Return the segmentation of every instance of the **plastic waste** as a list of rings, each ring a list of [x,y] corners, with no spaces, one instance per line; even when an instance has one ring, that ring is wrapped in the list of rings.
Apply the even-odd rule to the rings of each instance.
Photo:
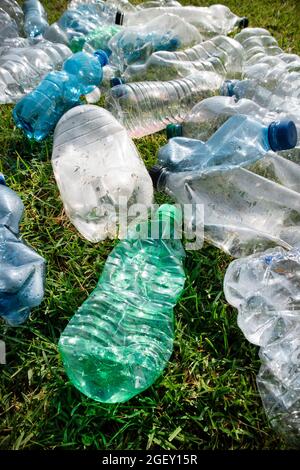
[[[202,35],[206,38],[222,34],[226,35],[230,32],[236,29],[248,26],[248,19],[239,17],[231,12],[229,8],[223,5],[213,5],[209,7],[183,6],[177,7],[160,7],[141,9],[135,12],[125,13],[123,24],[127,26],[143,24],[160,16],[165,13],[174,14],[180,17],[197,28]]]
[[[66,371],[71,381],[81,392],[97,401],[109,403],[124,402],[151,386],[164,370],[172,354],[174,334],[174,326],[173,309],[183,290],[185,279],[183,264],[184,252],[180,239],[176,239],[177,223],[178,216],[173,206],[164,205],[159,208],[151,222],[161,229],[153,239],[150,233],[147,237],[128,234],[128,238],[119,242],[108,258],[97,286],[91,295],[78,310],[61,335],[59,347]],[[150,231],[151,225],[145,222],[141,228],[142,232]]]
[[[300,246],[300,194],[293,190],[242,167],[238,167],[243,159],[242,135],[236,128],[236,148],[229,157],[223,152],[223,165],[212,157],[202,159],[196,158],[197,152],[191,153],[191,146],[179,146],[181,152],[173,151],[177,141],[189,142],[189,139],[179,138],[171,139],[168,144],[159,153],[159,165],[151,169],[150,173],[155,187],[159,190],[163,190],[180,204],[194,205],[199,204],[204,207],[204,225],[205,237],[208,241],[234,257],[240,257],[278,245],[290,249],[294,246]],[[245,144],[244,163],[247,158],[247,151],[251,156],[252,150],[247,147],[252,144],[246,140]],[[186,230],[192,234],[195,220],[191,219]],[[238,116],[233,116],[214,134],[212,138],[216,137],[221,128]],[[218,138],[218,144],[222,150],[222,143]],[[299,188],[299,183],[295,181],[295,189]],[[236,151],[241,155],[233,156]],[[291,186],[293,183],[293,176],[291,175]],[[226,144],[224,148],[231,148]]]
[[[1,0],[0,7],[1,13],[5,12],[9,15],[11,19],[15,21],[18,27],[19,31],[23,31],[22,30],[24,23],[24,15],[22,10],[16,0]]]
[[[171,81],[160,81],[154,82],[148,81],[125,84],[114,86],[106,96],[106,106],[112,113],[127,129],[131,137],[141,137],[158,131],[163,129],[170,123],[175,123],[182,122],[185,116],[192,108],[196,103],[208,97],[218,93],[223,79],[218,75],[212,72],[206,72],[204,73],[196,73],[185,78]]]
[[[107,63],[108,59],[104,51],[97,51],[92,55],[85,52],[80,52],[75,54],[66,60],[61,71],[51,72],[47,75],[34,91],[21,99],[16,105],[13,111],[13,115],[16,125],[23,130],[28,137],[40,141],[49,135],[54,128],[60,118],[66,111],[75,106],[81,104],[80,100],[81,96],[89,93],[95,89],[101,82],[103,74],[102,67]]]
[[[110,40],[115,35],[121,30],[120,26],[114,25],[105,25],[100,26],[94,30],[86,36],[81,36],[75,37],[71,40],[70,45],[71,49],[74,53],[83,50],[91,53],[99,49],[104,50],[108,56],[112,53],[108,45]]]
[[[28,45],[28,42],[22,43],[20,39],[9,42],[5,41],[4,46],[0,51],[0,103],[14,103],[23,97],[23,95],[29,93],[40,81],[44,76],[52,70],[59,69],[67,58],[71,56],[71,52],[69,48],[62,44],[53,44],[47,41],[40,41],[35,44]]]
[[[236,78],[241,78],[243,70],[244,56],[244,51],[241,45],[233,39],[225,36],[217,36],[187,49],[174,52],[162,51],[152,53],[145,64],[136,64],[128,66],[124,74],[124,78],[126,82],[141,80],[168,80],[187,76],[193,71],[213,71],[225,77]]]
[[[60,120],[55,130],[52,162],[54,173],[64,205],[65,210],[72,223],[85,238],[93,242],[97,242],[106,238],[114,238],[117,234],[120,227],[119,213],[123,210],[127,212],[127,207],[138,203],[148,208],[152,203],[153,189],[151,180],[134,144],[121,124],[106,110],[97,106],[85,105],[68,111]],[[133,216],[128,215],[128,220],[130,223]]]
[[[145,62],[152,53],[156,51],[173,51],[202,41],[201,36],[196,28],[177,16],[167,13],[150,21],[143,25],[133,26],[124,28],[110,40],[109,47],[112,52],[110,59],[111,64],[118,66],[122,72],[128,64]]]
[[[10,326],[17,326],[24,322],[28,317],[32,308],[38,306],[42,301],[44,294],[45,260],[40,256],[31,248],[21,241],[19,237],[19,222],[22,217],[24,208],[22,201],[16,193],[5,185],[4,177],[0,173],[0,315]]]
[[[277,247],[263,253],[259,253],[248,257],[233,261],[228,267],[224,281],[224,291],[227,301],[238,309],[238,322],[239,326],[248,340],[253,343],[260,346],[260,357],[262,364],[257,379],[257,384],[267,415],[275,429],[293,446],[300,446],[299,370],[300,337],[299,306],[300,250],[296,249],[289,251]]]
[[[181,3],[176,0],[148,0],[150,1],[143,2],[137,5],[137,9],[155,8],[160,7],[180,7],[182,6]]]
[[[0,7],[0,46],[2,45],[3,41],[7,38],[11,38],[18,37],[19,33],[18,25],[17,24],[15,20],[9,16],[9,14]]]
[[[25,17],[24,30],[28,38],[29,37],[33,37],[42,36],[47,27],[49,26],[47,20],[47,14],[43,6],[39,0],[25,0],[23,8]]]

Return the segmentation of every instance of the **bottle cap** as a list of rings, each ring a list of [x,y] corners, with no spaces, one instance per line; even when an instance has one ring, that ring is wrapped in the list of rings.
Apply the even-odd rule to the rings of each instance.
[[[220,94],[223,96],[227,96],[231,97],[234,96],[234,87],[237,82],[237,80],[225,80],[222,85],[220,89]]]
[[[120,11],[117,11],[116,13],[115,20],[115,24],[118,25],[123,25],[124,18],[124,14]]]
[[[156,214],[161,220],[173,220],[177,223],[181,222],[182,217],[181,212],[179,208],[173,205],[169,204],[163,204],[157,209]]]
[[[270,146],[272,150],[276,152],[276,151],[287,150],[295,147],[297,143],[297,130],[295,124],[292,120],[281,120],[279,121],[273,122],[269,125],[268,130],[268,137]]]
[[[166,128],[167,139],[170,139],[174,137],[181,137],[182,135],[182,125],[180,124],[168,124]]]
[[[164,174],[164,168],[158,165],[154,165],[150,170],[148,170],[150,176],[152,180],[153,185],[155,189],[158,189],[158,183],[161,182],[159,183],[163,182],[162,178]]]
[[[1,172],[0,174],[0,185],[6,185],[5,178],[3,174]]]
[[[108,60],[109,60],[107,55],[106,52],[100,49],[94,52],[94,57],[95,55],[98,59],[102,67],[108,64]]]
[[[112,87],[124,84],[125,82],[124,80],[119,77],[114,77],[112,78],[111,78],[110,82],[110,86]]]
[[[246,17],[242,17],[238,24],[238,27],[242,29],[245,28],[247,28],[249,24],[249,19]]]

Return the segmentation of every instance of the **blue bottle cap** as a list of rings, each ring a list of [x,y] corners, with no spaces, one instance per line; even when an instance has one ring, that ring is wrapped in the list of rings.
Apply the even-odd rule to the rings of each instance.
[[[182,125],[180,124],[168,124],[166,128],[167,139],[170,139],[174,137],[181,137],[182,135]]]
[[[0,174],[0,185],[6,185],[5,178],[3,174],[1,172]]]
[[[234,96],[234,88],[237,82],[237,80],[225,80],[222,85],[220,89],[220,94],[223,96],[227,96],[231,97]]]
[[[268,130],[268,137],[270,146],[272,150],[276,152],[276,151],[287,150],[295,147],[297,143],[297,130],[295,124],[292,120],[281,120],[279,121],[273,122],[269,125]]]
[[[94,57],[95,55],[98,59],[102,67],[106,65],[107,65],[109,60],[107,55],[106,52],[100,49],[94,52]]]
[[[113,77],[110,81],[110,83],[111,87],[112,87],[124,84],[125,82],[124,80],[119,77]]]

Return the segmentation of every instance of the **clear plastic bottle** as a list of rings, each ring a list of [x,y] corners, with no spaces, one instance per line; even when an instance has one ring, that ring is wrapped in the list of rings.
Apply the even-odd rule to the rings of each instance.
[[[180,168],[180,171],[188,171],[196,169],[198,173],[205,174],[207,171],[210,175],[214,170],[221,171],[227,171],[232,168],[239,166],[247,166],[262,158],[268,152],[288,149],[294,147],[297,141],[297,132],[293,121],[287,120],[273,122],[267,126],[251,117],[241,114],[236,114],[228,118],[206,142],[200,140],[183,137],[177,137],[173,138],[164,146],[160,149],[158,157],[160,164],[170,170]]]
[[[180,17],[197,28],[202,35],[206,38],[222,34],[226,35],[230,32],[238,28],[243,28],[247,26],[248,22],[247,18],[241,18],[231,12],[229,8],[223,5],[213,5],[209,7],[183,6],[177,7],[160,7],[141,9],[136,12],[124,14],[124,20],[123,24],[127,26],[145,24],[146,22],[158,17],[165,13],[174,14]]]
[[[22,10],[16,0],[1,0],[0,5],[1,13],[6,12],[16,23],[18,25],[19,31],[23,31],[22,30],[24,23],[24,15]],[[0,30],[1,32],[1,27]]]
[[[193,71],[215,71],[224,77],[237,78],[241,78],[243,70],[244,56],[244,51],[241,45],[233,39],[225,36],[217,36],[187,49],[174,52],[165,51],[153,52],[145,64],[130,65],[125,71],[124,78],[126,82],[141,80],[168,80],[189,75]]]
[[[65,369],[71,381],[81,392],[97,401],[108,403],[124,402],[151,386],[161,374],[167,365],[173,350],[174,330],[173,310],[183,290],[185,279],[183,264],[184,252],[180,239],[176,238],[178,216],[173,206],[164,205],[160,207],[151,223],[161,227],[160,236],[152,238],[150,233],[146,238],[128,235],[127,239],[120,241],[107,259],[102,275],[94,291],[78,310],[61,335],[59,346]],[[148,230],[148,223],[144,222],[144,227]]]
[[[110,40],[109,46],[112,52],[110,59],[111,64],[118,66],[122,72],[127,66],[133,63],[144,63],[154,51],[174,51],[180,48],[189,46],[202,41],[201,36],[196,28],[177,16],[167,13],[159,17],[152,20],[143,25],[132,26],[124,28]]]
[[[47,137],[54,128],[61,116],[69,109],[80,104],[80,99],[82,95],[86,95],[92,91],[101,83],[103,74],[102,67],[109,61],[104,51],[95,51],[94,55],[83,52],[75,54],[64,62],[62,71],[50,72],[43,80],[34,91],[27,95],[18,102],[13,111],[13,115],[16,125],[23,130],[28,137],[39,141]]]
[[[135,146],[125,130],[107,110],[97,106],[83,105],[68,112],[61,118],[55,130],[52,163],[55,177],[57,182],[67,215],[75,226],[84,237],[94,243],[109,237],[113,238],[117,235],[119,227],[118,215],[120,210],[126,211],[132,204],[141,204],[145,207],[152,205],[153,189],[152,183]],[[132,220],[128,214],[129,223]]]
[[[44,293],[45,264],[45,260],[27,245],[23,243],[19,237],[19,222],[22,217],[24,208],[22,201],[17,194],[5,185],[3,175],[0,174],[0,315],[6,322],[12,326],[17,326],[24,322],[28,317],[31,309],[39,305],[43,299]]]
[[[176,0],[148,0],[137,5],[137,9],[155,8],[160,7],[182,7],[181,3]]]
[[[129,83],[115,86],[111,89],[106,98],[106,106],[112,113],[127,129],[131,137],[140,137],[151,134],[163,129],[170,123],[175,123],[182,122],[185,116],[195,104],[203,99],[218,93],[223,79],[218,75],[212,72],[194,74],[182,79],[170,81],[160,81],[154,82],[150,81]]]
[[[19,31],[18,26],[15,20],[9,16],[9,14],[0,7],[0,47],[6,38],[11,38],[18,37],[19,35]]]
[[[299,397],[300,363],[299,359],[300,347],[299,289],[300,269],[300,250],[296,249],[289,251],[277,247],[267,251],[234,261],[229,265],[224,280],[224,291],[227,301],[238,309],[238,324],[246,337],[250,342],[260,346],[260,357],[262,364],[257,379],[258,388],[267,414],[274,428],[285,437],[288,442],[299,447],[300,443],[300,404]]]
[[[79,36],[75,37],[71,40],[70,45],[71,50],[75,53],[83,50],[91,53],[99,49],[103,50],[109,55],[112,53],[108,45],[113,36],[117,34],[121,30],[120,26],[114,25],[108,25],[106,24],[101,26],[94,30],[86,36]]]
[[[191,164],[187,154],[184,150],[174,155],[159,152],[159,162],[161,166],[156,166],[150,171],[155,187],[159,190],[163,190],[180,204],[194,205],[199,204],[204,206],[205,237],[208,241],[234,257],[240,257],[278,245],[289,249],[295,246],[300,246],[300,194],[279,184],[244,168],[233,168],[226,164],[218,170],[214,161],[210,173],[208,165],[205,167],[202,160],[194,158],[195,166]],[[239,152],[243,151],[242,140],[236,139],[236,148]],[[186,231],[192,233],[195,221],[191,219]],[[245,150],[252,144],[246,141]]]
[[[44,76],[52,70],[59,69],[67,58],[71,56],[71,52],[69,48],[62,44],[53,44],[47,41],[40,41],[35,44],[29,45],[25,43],[24,47],[19,42],[3,48],[0,55],[0,103],[14,103],[20,99],[23,95],[31,91],[40,81]],[[15,44],[20,47],[14,47]]]
[[[42,36],[47,27],[49,26],[47,20],[47,14],[43,6],[39,0],[25,0],[23,8],[25,17],[24,28],[25,34],[26,32],[27,37],[33,37]]]

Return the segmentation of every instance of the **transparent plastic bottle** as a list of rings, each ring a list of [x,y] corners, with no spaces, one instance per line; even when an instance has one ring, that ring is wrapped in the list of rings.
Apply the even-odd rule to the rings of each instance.
[[[52,162],[54,173],[67,214],[71,221],[84,237],[93,242],[97,242],[106,238],[113,238],[117,235],[119,228],[119,212],[134,204],[141,204],[145,207],[149,207],[152,203],[153,193],[153,186],[150,178],[134,144],[121,124],[106,110],[100,107],[91,105],[83,105],[68,112],[61,118],[55,130]],[[132,220],[128,214],[129,223]]]
[[[131,137],[140,137],[151,134],[163,129],[170,123],[182,122],[185,116],[195,104],[203,99],[218,93],[223,79],[218,75],[212,72],[194,74],[182,79],[170,81],[159,81],[155,82],[149,81],[125,84],[114,86],[106,96],[106,106],[112,113],[127,129]]]
[[[197,28],[202,35],[206,38],[222,34],[226,35],[230,32],[238,28],[245,28],[248,24],[248,19],[239,17],[231,12],[229,8],[223,5],[213,5],[209,7],[183,6],[167,7],[160,7],[141,9],[136,12],[129,13],[125,13],[123,24],[127,26],[145,24],[146,22],[158,17],[165,13],[174,14],[180,17]]]
[[[256,174],[245,168],[233,168],[228,164],[219,165],[219,170],[212,159],[211,173],[208,166],[200,159],[194,158],[195,166],[191,165],[192,159],[188,159],[190,148],[174,154],[164,151],[159,153],[159,165],[150,170],[151,177],[156,188],[165,192],[182,205],[186,204],[191,205],[199,204],[204,206],[205,237],[208,241],[234,257],[240,257],[278,245],[289,249],[295,246],[300,246],[300,194],[262,176]],[[186,230],[192,233],[195,222],[192,217]],[[242,141],[237,138],[236,143],[238,152],[243,152]],[[252,144],[246,141],[245,150],[245,156],[247,147]],[[172,141],[181,139],[177,138],[170,140],[169,145]]]
[[[214,169],[218,171],[226,171],[237,166],[247,166],[256,161],[272,150],[274,151],[283,150],[294,147],[297,141],[297,132],[293,121],[287,120],[273,122],[267,126],[251,117],[241,114],[236,114],[228,118],[206,142],[195,139],[183,137],[177,137],[170,139],[168,143],[159,150],[159,162],[162,166],[172,170],[173,166],[176,170],[180,161],[180,171],[188,171],[196,168],[198,173],[212,173]]]
[[[137,9],[155,8],[160,7],[182,7],[181,3],[176,0],[148,0],[150,1],[143,2],[137,5]]]
[[[118,10],[105,2],[98,1],[93,3],[87,3],[79,4],[75,9],[67,9],[56,23],[53,23],[45,32],[44,37],[53,42],[61,42],[68,44],[76,37],[81,37],[83,38],[104,24],[114,24],[121,25],[123,21],[123,14]]]
[[[20,41],[3,48],[0,55],[0,103],[14,103],[20,99],[23,95],[31,91],[40,81],[44,76],[52,70],[59,69],[67,58],[71,56],[71,50],[66,46],[62,44],[53,44],[47,41],[40,41],[35,44],[29,45],[26,43],[20,47]]]
[[[14,20],[18,26],[20,32],[22,30],[24,23],[24,15],[22,10],[16,0],[1,0],[0,6],[1,12],[6,12],[10,17],[10,18]],[[1,32],[1,27],[0,30]]]
[[[243,70],[244,56],[244,51],[241,45],[233,39],[225,36],[217,36],[187,49],[174,52],[165,51],[153,52],[145,64],[137,64],[131,65],[125,70],[124,77],[126,82],[141,80],[168,80],[189,75],[193,71],[214,71],[226,78],[241,78]]]
[[[23,243],[19,237],[19,222],[22,217],[24,208],[22,201],[16,193],[5,185],[4,177],[0,173],[0,315],[10,326],[17,326],[24,322],[28,317],[31,309],[39,305],[43,299],[44,293],[45,265],[45,260],[27,245]]]
[[[137,63],[144,63],[154,51],[173,51],[202,41],[201,36],[196,28],[177,16],[166,13],[160,17],[148,22],[143,25],[132,26],[124,28],[110,40],[109,46],[112,52],[110,59],[111,64],[118,66],[122,72],[128,64]]]
[[[27,37],[33,37],[42,36],[47,27],[49,26],[47,20],[47,14],[43,6],[39,0],[25,0],[23,8],[25,17],[24,28],[25,34],[26,32]]]
[[[100,26],[94,30],[86,36],[81,36],[75,37],[71,40],[70,45],[71,50],[75,53],[83,50],[91,53],[99,49],[103,50],[109,55],[112,53],[108,45],[113,36],[117,34],[121,30],[120,26],[114,25],[105,25]]]
[[[173,310],[183,290],[185,279],[183,264],[184,252],[180,239],[176,239],[177,223],[177,214],[172,206],[164,205],[159,208],[151,222],[161,227],[160,234],[153,239],[150,233],[146,238],[128,235],[127,239],[120,241],[108,258],[97,286],[90,296],[78,310],[63,332],[59,342],[59,348],[66,371],[71,381],[81,392],[97,401],[108,403],[124,402],[151,386],[161,374],[167,365],[173,350],[174,330]],[[151,228],[150,223],[144,222],[144,228]]]
[[[9,14],[0,7],[0,47],[6,38],[11,38],[18,37],[19,35],[19,31],[18,26],[15,20],[9,16]]]
[[[300,347],[299,289],[300,269],[300,249],[294,249],[286,252],[283,248],[277,247],[267,251],[234,261],[229,265],[224,280],[224,291],[227,301],[238,309],[238,324],[246,337],[250,342],[260,346],[260,357],[262,364],[257,379],[258,388],[267,414],[273,426],[290,444],[300,446],[300,406],[299,395],[300,363],[299,359]]]
[[[13,111],[13,115],[16,125],[23,130],[28,137],[39,141],[47,137],[54,128],[61,116],[69,109],[80,104],[80,97],[89,93],[100,84],[103,76],[102,67],[109,61],[104,51],[95,51],[94,55],[82,52],[73,55],[64,62],[62,71],[50,72],[43,80],[34,91],[22,98],[16,105]]]

